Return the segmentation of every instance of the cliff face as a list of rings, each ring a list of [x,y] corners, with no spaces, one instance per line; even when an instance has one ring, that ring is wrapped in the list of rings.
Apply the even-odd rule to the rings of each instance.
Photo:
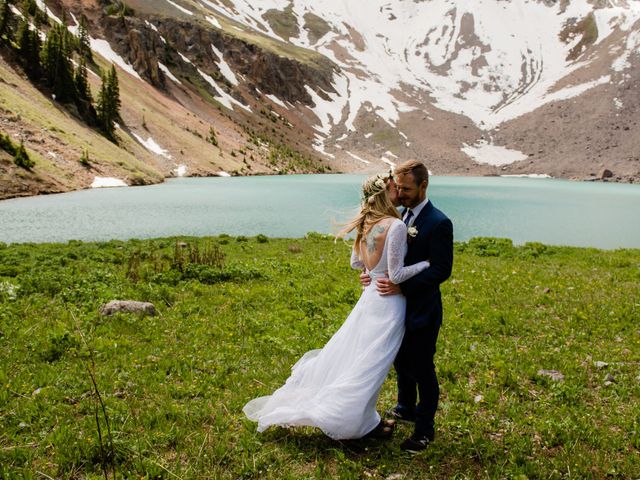
[[[166,77],[159,69],[158,62],[171,66],[173,71],[183,72],[185,76],[191,75],[194,68],[200,68],[225,85],[225,89],[234,94],[234,87],[222,74],[218,65],[220,61],[212,46],[222,53],[224,60],[235,74],[241,75],[242,79],[237,91],[248,90],[255,92],[256,87],[264,94],[270,94],[291,103],[299,102],[311,106],[313,102],[305,86],[326,92],[334,92],[331,76],[335,68],[329,60],[318,57],[317,64],[307,64],[292,58],[276,54],[257,45],[227,34],[222,31],[194,23],[169,18],[148,16],[122,17],[103,15],[100,19],[102,33],[117,53],[127,60],[142,77],[158,88],[166,89]],[[191,65],[185,62],[181,54],[190,60]]]

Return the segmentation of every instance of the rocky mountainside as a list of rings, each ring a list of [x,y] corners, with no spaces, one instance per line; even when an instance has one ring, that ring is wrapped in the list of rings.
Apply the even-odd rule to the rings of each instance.
[[[34,171],[22,171],[0,152],[0,197],[84,188],[104,177],[132,184],[151,183],[173,175],[228,175],[331,171],[378,171],[409,157],[425,158],[434,174],[535,175],[582,179],[603,178],[631,182],[640,180],[639,74],[640,52],[640,0],[511,0],[354,0],[346,3],[333,0],[129,0],[125,3],[106,0],[37,0],[52,24],[66,17],[69,29],[76,32],[80,17],[86,18],[96,63],[89,78],[93,93],[99,88],[99,69],[115,63],[119,76],[122,106],[117,145],[103,138],[47,94],[31,85],[6,50],[0,50],[0,130],[25,144],[36,160]],[[90,154],[90,167],[77,161],[85,150]]]

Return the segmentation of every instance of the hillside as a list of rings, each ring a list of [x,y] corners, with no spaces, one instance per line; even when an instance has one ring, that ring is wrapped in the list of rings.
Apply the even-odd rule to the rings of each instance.
[[[0,48],[0,130],[26,145],[37,163],[31,172],[15,168],[9,157],[0,157],[0,198],[87,188],[99,178],[116,179],[129,185],[154,183],[175,175],[240,175],[319,172],[378,171],[407,158],[423,158],[435,175],[543,175],[584,180],[600,178],[605,169],[612,173],[607,180],[633,182],[640,180],[639,78],[640,2],[538,1],[524,3],[486,0],[471,4],[449,0],[370,2],[312,2],[305,0],[268,0],[257,5],[243,0],[132,0],[125,3],[103,0],[49,0],[36,3],[54,25],[66,16],[69,29],[77,33],[79,18],[86,18],[95,60],[89,79],[94,97],[100,86],[99,70],[115,63],[119,77],[122,106],[116,145],[82,122],[73,111],[30,82],[7,46]],[[90,167],[78,163],[85,150],[90,155]],[[14,13],[19,18],[22,1],[15,0]]]

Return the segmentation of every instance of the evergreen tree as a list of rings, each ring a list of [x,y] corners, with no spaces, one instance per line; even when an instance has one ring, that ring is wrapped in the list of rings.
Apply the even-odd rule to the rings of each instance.
[[[26,150],[22,141],[21,142],[16,151],[14,158],[14,163],[19,167],[29,170],[36,164],[29,156]]]
[[[35,16],[38,10],[35,0],[24,0],[22,3],[23,7],[23,11],[26,12],[27,15],[31,17]]]
[[[119,118],[121,105],[119,89],[119,83],[116,70],[114,65],[112,64],[108,79],[109,80],[108,87],[108,91],[110,102],[112,106],[113,118],[115,120]]]
[[[77,67],[75,71],[74,80],[76,91],[79,99],[91,102],[92,98],[87,76],[87,71],[85,59],[82,56],[79,60]]]
[[[0,3],[0,40],[1,42],[3,35],[7,41],[11,40],[12,31],[11,30],[11,26],[13,19],[13,13],[11,9],[11,0],[0,0],[3,3]]]
[[[39,77],[41,71],[39,54],[41,45],[39,36],[38,29],[32,30],[29,25],[29,18],[26,12],[21,22],[20,20],[17,36],[18,51],[20,59],[26,71],[30,78],[34,78]]]
[[[114,65],[112,64],[110,71],[102,76],[102,83],[97,102],[96,109],[99,122],[102,129],[108,138],[115,140],[115,122],[119,117],[119,111],[121,105],[119,95],[119,88],[116,70]]]
[[[42,63],[45,75],[49,84],[53,89],[57,99],[62,102],[71,100],[75,100],[77,96],[73,79],[73,72],[71,64],[71,50],[72,36],[64,24],[56,24],[50,30],[46,40],[42,49]]]
[[[90,38],[88,32],[86,18],[83,14],[80,20],[78,30],[78,52],[80,56],[90,63],[93,62],[93,58],[90,43]]]
[[[24,16],[19,23],[17,35],[18,52],[22,61],[24,65],[28,64],[26,61],[26,57],[30,55],[32,49],[31,36],[29,25],[28,17]]]

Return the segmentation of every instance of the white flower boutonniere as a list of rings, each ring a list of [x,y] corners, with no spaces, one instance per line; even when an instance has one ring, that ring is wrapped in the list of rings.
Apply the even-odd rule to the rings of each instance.
[[[411,238],[416,237],[419,232],[418,231],[416,227],[412,226],[407,229],[407,233]]]

